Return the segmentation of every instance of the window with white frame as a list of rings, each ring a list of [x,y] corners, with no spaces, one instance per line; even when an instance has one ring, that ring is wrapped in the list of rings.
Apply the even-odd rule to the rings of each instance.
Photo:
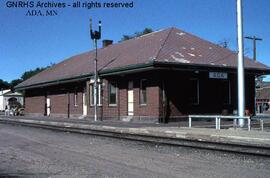
[[[97,105],[102,105],[101,100],[101,96],[102,84],[103,83],[99,82],[97,84]],[[90,105],[93,106],[94,106],[94,84],[92,80],[90,83]]]
[[[109,86],[109,94],[108,92],[109,100],[109,105],[117,105],[117,87],[116,82],[110,82],[108,88]]]
[[[198,105],[199,103],[199,80],[195,78],[193,78],[189,80],[189,87],[188,87],[190,95],[189,97],[189,101],[191,104]]]
[[[147,81],[146,79],[142,79],[140,82],[140,105],[146,105],[147,103]]]

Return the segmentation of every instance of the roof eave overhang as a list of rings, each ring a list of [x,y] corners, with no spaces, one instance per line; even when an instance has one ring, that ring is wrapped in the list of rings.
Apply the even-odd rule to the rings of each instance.
[[[16,90],[14,91],[19,91],[28,89],[37,88],[47,87],[48,86],[61,84],[73,82],[76,82],[86,80],[92,75],[90,74],[84,74],[86,75],[81,75],[73,77],[63,78],[65,79],[54,80],[43,82],[38,83],[24,86],[20,86],[13,88]]]
[[[192,70],[207,71],[212,70],[216,71],[217,70],[222,71],[235,72],[237,71],[237,67],[231,66],[227,66],[219,65],[221,66],[216,65],[200,64],[179,63],[170,62],[156,61],[154,65],[155,69],[156,68],[175,70]],[[270,74],[270,68],[266,69],[260,68],[245,68],[245,72],[249,74],[260,75],[266,75]]]
[[[153,68],[153,61],[151,61],[151,62],[139,64],[132,65],[110,69],[104,69],[101,71],[99,71],[99,75],[102,76],[108,76],[113,75],[126,74],[140,72],[150,70],[154,69]],[[40,88],[49,86],[53,85],[57,85],[66,83],[75,82],[81,81],[89,79],[93,76],[94,76],[94,73],[88,73],[90,74],[81,75],[73,77],[63,78],[65,79],[54,80],[43,82],[38,83],[30,85],[25,86],[21,86],[15,87],[15,91],[28,90],[26,89]]]
[[[120,75],[140,72],[144,71],[155,70],[153,69],[178,70],[187,70],[192,71],[190,70],[208,71],[210,70],[215,71],[219,71],[236,72],[237,68],[236,67],[224,66],[211,65],[201,64],[177,63],[171,62],[155,61],[151,61],[147,63],[136,64],[123,67],[114,68],[110,69],[104,69],[98,73],[100,74],[98,75],[103,76]],[[88,73],[90,74],[86,74],[62,79],[43,82],[42,82],[35,84],[25,86],[21,86],[15,87],[15,91],[17,91],[35,88],[40,88],[49,86],[54,85],[62,84],[66,83],[75,82],[86,80],[91,78],[94,74],[95,73]],[[268,69],[252,68],[246,68],[245,71],[250,74],[253,74],[257,76],[270,74],[270,68]]]

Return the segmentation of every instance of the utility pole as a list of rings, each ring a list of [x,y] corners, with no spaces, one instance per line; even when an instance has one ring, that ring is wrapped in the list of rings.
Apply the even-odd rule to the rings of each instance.
[[[242,4],[242,0],[237,0],[237,21],[238,47],[238,68],[237,72],[238,76],[238,116],[240,117],[244,117],[245,115],[245,90],[244,86],[245,86],[244,67],[243,45],[243,21]],[[244,119],[239,119],[239,126],[242,127],[244,126]]]
[[[256,41],[262,41],[262,39],[255,36],[251,37],[252,36],[247,36],[244,38],[249,39],[253,41],[253,60],[256,61]]]
[[[255,37],[257,36],[250,37],[252,36],[246,36],[245,38],[253,41],[253,59],[255,63],[256,61],[256,41],[262,41],[262,39],[260,38]],[[256,115],[257,106],[255,105],[257,104],[256,101],[256,81],[257,77],[255,75],[254,84],[255,84],[254,91],[254,115]]]
[[[98,90],[97,92],[98,87],[97,82],[98,78],[97,61],[98,63],[97,58],[97,40],[101,39],[101,21],[99,21],[99,31],[94,31],[93,33],[92,26],[92,20],[90,17],[90,34],[92,41],[93,39],[95,50],[95,58],[94,60],[95,64],[95,68],[94,85],[94,121],[95,121],[99,120],[97,118],[97,100],[98,94],[97,96]]]

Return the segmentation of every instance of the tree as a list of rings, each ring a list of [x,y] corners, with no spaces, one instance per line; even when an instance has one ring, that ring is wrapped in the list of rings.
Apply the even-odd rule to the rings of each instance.
[[[127,35],[123,35],[122,39],[121,40],[121,41],[125,41],[131,39],[132,37]]]
[[[54,63],[49,63],[51,64],[45,67],[37,67],[36,69],[27,71],[22,74],[21,79],[23,81],[24,81],[41,72],[55,65]]]
[[[52,66],[48,66],[46,67],[40,67],[42,68],[37,67],[36,69],[27,71],[22,74],[21,79],[24,81],[39,73],[48,68]]]
[[[218,43],[218,45],[224,48],[229,48],[229,40],[224,38],[225,39],[220,40]]]
[[[14,79],[16,80],[12,80],[9,85],[10,85],[11,90],[12,89],[17,85],[23,81],[22,79]]]
[[[136,32],[132,35],[123,35],[122,39],[121,40],[121,41],[125,41],[131,39],[142,36],[143,35],[150,33],[151,33],[154,31],[150,28],[145,28],[144,30],[140,32]]]
[[[3,81],[1,78],[0,80],[0,89],[9,89],[10,88],[10,84],[6,81]]]
[[[13,90],[14,87],[20,83],[24,81],[41,72],[53,66],[54,64],[55,63],[51,63],[49,66],[45,67],[37,67],[37,68],[33,70],[25,71],[21,76],[21,78],[12,80],[10,83],[7,82],[0,79],[0,90],[1,88],[5,89],[9,89],[9,88]]]

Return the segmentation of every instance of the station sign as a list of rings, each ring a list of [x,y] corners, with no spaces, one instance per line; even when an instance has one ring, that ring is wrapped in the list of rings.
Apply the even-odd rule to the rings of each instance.
[[[209,72],[209,78],[216,79],[228,79],[228,73],[222,72]]]

